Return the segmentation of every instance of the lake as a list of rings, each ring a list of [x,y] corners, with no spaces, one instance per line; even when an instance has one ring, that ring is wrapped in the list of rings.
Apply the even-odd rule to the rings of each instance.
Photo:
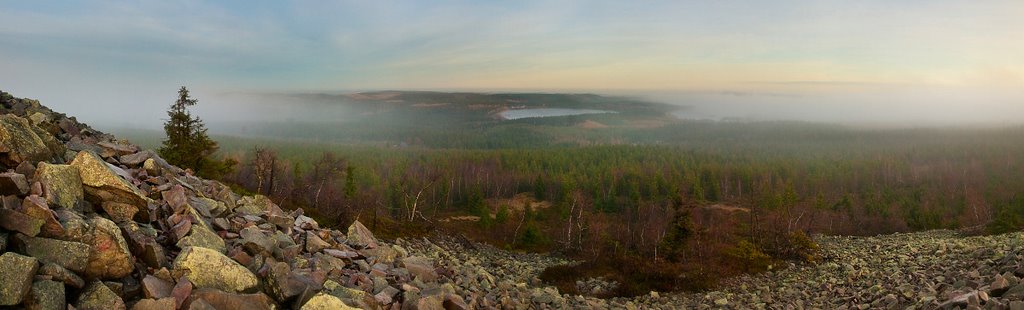
[[[589,109],[576,109],[554,108],[538,108],[534,109],[516,109],[503,111],[499,115],[505,119],[512,120],[525,118],[546,117],[551,117],[577,115],[591,114],[618,113],[614,111]]]

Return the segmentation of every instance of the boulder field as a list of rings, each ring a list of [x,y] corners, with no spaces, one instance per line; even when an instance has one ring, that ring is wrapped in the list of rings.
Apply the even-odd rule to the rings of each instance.
[[[950,230],[868,237],[815,236],[823,251],[823,261],[813,265],[793,265],[772,272],[729,279],[718,290],[698,293],[657,293],[631,298],[601,299],[563,294],[536,278],[545,267],[571,262],[551,255],[514,253],[451,236],[436,235],[429,238],[380,240],[358,221],[343,231],[322,227],[300,209],[286,211],[264,196],[240,196],[218,181],[202,179],[168,163],[155,153],[100,132],[28,99],[20,99],[0,91],[0,297],[0,308],[55,309],[651,309],[731,308],[736,309],[1024,309],[1024,236],[1020,233],[968,238]],[[588,291],[601,291],[611,285],[598,278],[577,282]]]

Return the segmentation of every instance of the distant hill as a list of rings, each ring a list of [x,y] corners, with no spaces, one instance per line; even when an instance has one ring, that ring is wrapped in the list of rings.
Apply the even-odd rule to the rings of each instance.
[[[593,94],[503,93],[441,92],[419,91],[376,91],[345,94],[309,93],[268,95],[260,98],[261,104],[279,109],[285,104],[288,114],[275,120],[271,115],[256,119],[245,119],[236,121],[210,122],[210,126],[216,133],[255,137],[296,139],[363,144],[418,145],[430,147],[459,147],[486,148],[531,145],[599,143],[604,140],[586,137],[596,130],[608,132],[618,130],[649,130],[680,121],[670,114],[683,107],[627,97],[604,96]],[[515,117],[507,117],[505,113],[514,113]]]

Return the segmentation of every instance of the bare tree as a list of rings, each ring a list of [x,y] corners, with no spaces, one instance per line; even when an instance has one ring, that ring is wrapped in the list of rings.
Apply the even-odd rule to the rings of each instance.
[[[252,162],[253,172],[257,180],[257,192],[261,194],[268,194],[273,193],[274,185],[274,179],[277,161],[277,156],[275,151],[258,146],[254,147],[254,157]],[[265,191],[264,192],[265,184],[270,188]]]

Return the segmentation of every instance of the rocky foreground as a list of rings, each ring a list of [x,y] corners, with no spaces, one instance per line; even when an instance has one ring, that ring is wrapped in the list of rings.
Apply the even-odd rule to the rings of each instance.
[[[824,262],[730,280],[720,291],[682,294],[652,294],[630,299],[603,299],[564,295],[536,279],[545,267],[568,262],[553,256],[511,253],[449,236],[383,242],[357,221],[346,232],[323,228],[300,210],[286,211],[263,196],[239,196],[219,182],[198,178],[165,162],[158,155],[92,129],[33,101],[0,94],[0,308],[57,309],[347,309],[420,309],[699,308],[820,308],[824,309],[875,308],[953,308],[1024,309],[1024,265],[1024,240],[1021,233],[983,237],[961,237],[954,232],[942,231],[863,238],[817,237],[824,253]],[[580,285],[601,288],[601,281],[587,280]]]

